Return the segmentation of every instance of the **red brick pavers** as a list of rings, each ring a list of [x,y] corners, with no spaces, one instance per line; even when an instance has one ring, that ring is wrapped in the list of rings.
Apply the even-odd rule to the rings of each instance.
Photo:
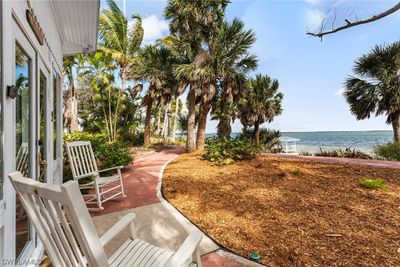
[[[350,164],[361,165],[365,166],[378,167],[396,169],[400,169],[400,162],[396,161],[374,160],[359,159],[345,158],[324,157],[314,156],[302,156],[286,154],[266,154],[264,155],[275,157],[295,159],[304,160],[314,161],[323,163]]]
[[[92,216],[96,216],[119,211],[138,207],[158,203],[160,202],[157,196],[157,187],[159,174],[161,169],[167,162],[176,158],[181,154],[185,152],[184,148],[180,147],[176,147],[171,149],[162,151],[161,152],[147,153],[137,156],[132,164],[128,165],[123,171],[123,180],[126,197],[120,201],[108,201],[103,204],[104,210],[97,212],[91,213]]]
[[[221,267],[242,267],[247,266],[227,258],[215,252],[213,253],[212,253],[202,256],[202,263],[203,267],[212,267],[216,266]]]

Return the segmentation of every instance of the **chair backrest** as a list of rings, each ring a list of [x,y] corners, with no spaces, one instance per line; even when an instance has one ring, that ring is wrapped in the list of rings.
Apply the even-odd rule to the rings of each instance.
[[[28,143],[24,142],[25,143],[22,143],[17,153],[16,160],[16,171],[17,171],[21,172],[23,176],[28,176],[29,170],[29,152]]]
[[[77,141],[75,142],[71,142],[66,144],[68,157],[70,164],[73,176],[74,179],[78,179],[87,177],[98,176],[98,170],[96,160],[92,148],[91,143],[86,141]]]
[[[15,172],[8,175],[30,220],[33,224],[54,266],[66,267],[73,266],[109,266],[108,260],[84,201],[76,181],[69,181],[61,186],[42,183],[28,178],[24,178],[20,172]]]

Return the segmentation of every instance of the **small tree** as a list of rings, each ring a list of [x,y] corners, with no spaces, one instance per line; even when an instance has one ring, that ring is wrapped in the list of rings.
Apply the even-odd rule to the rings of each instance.
[[[254,127],[254,138],[257,145],[260,143],[260,125],[265,122],[269,123],[273,121],[274,117],[282,113],[282,105],[283,93],[279,92],[279,82],[270,78],[269,76],[258,74],[255,78],[248,81],[248,91],[242,99],[239,105],[241,123],[246,127]]]
[[[354,72],[356,76],[350,76],[345,83],[345,90],[344,95],[350,107],[351,112],[355,115],[358,120],[366,119],[370,118],[371,114],[375,112],[375,116],[385,114],[387,118],[386,122],[392,124],[394,134],[394,138],[396,142],[400,141],[400,41],[387,46],[377,46],[369,53],[359,58],[355,63]]]

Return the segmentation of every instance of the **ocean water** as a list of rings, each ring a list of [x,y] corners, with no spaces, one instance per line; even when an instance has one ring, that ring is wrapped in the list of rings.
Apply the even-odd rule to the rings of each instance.
[[[301,140],[297,144],[297,152],[308,152],[312,153],[317,151],[320,149],[345,148],[349,147],[358,149],[370,154],[375,146],[394,141],[393,140],[393,131],[328,131],[326,132],[282,132],[282,136],[287,136],[299,139]]]
[[[374,147],[386,143],[393,141],[393,131],[320,131],[318,132],[282,132],[280,135],[300,139],[297,143],[297,152],[307,152],[312,153],[317,152],[321,148],[324,150],[336,148],[345,148],[349,147],[357,149],[367,153],[372,153]],[[207,136],[212,136],[216,134],[207,134]],[[232,136],[236,136],[238,134],[233,133]]]

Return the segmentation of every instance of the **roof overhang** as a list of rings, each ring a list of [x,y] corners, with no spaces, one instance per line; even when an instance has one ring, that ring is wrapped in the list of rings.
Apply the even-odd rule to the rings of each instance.
[[[99,13],[100,7],[100,0],[51,0],[52,7],[63,44],[63,55],[69,55],[94,52],[97,46]]]

